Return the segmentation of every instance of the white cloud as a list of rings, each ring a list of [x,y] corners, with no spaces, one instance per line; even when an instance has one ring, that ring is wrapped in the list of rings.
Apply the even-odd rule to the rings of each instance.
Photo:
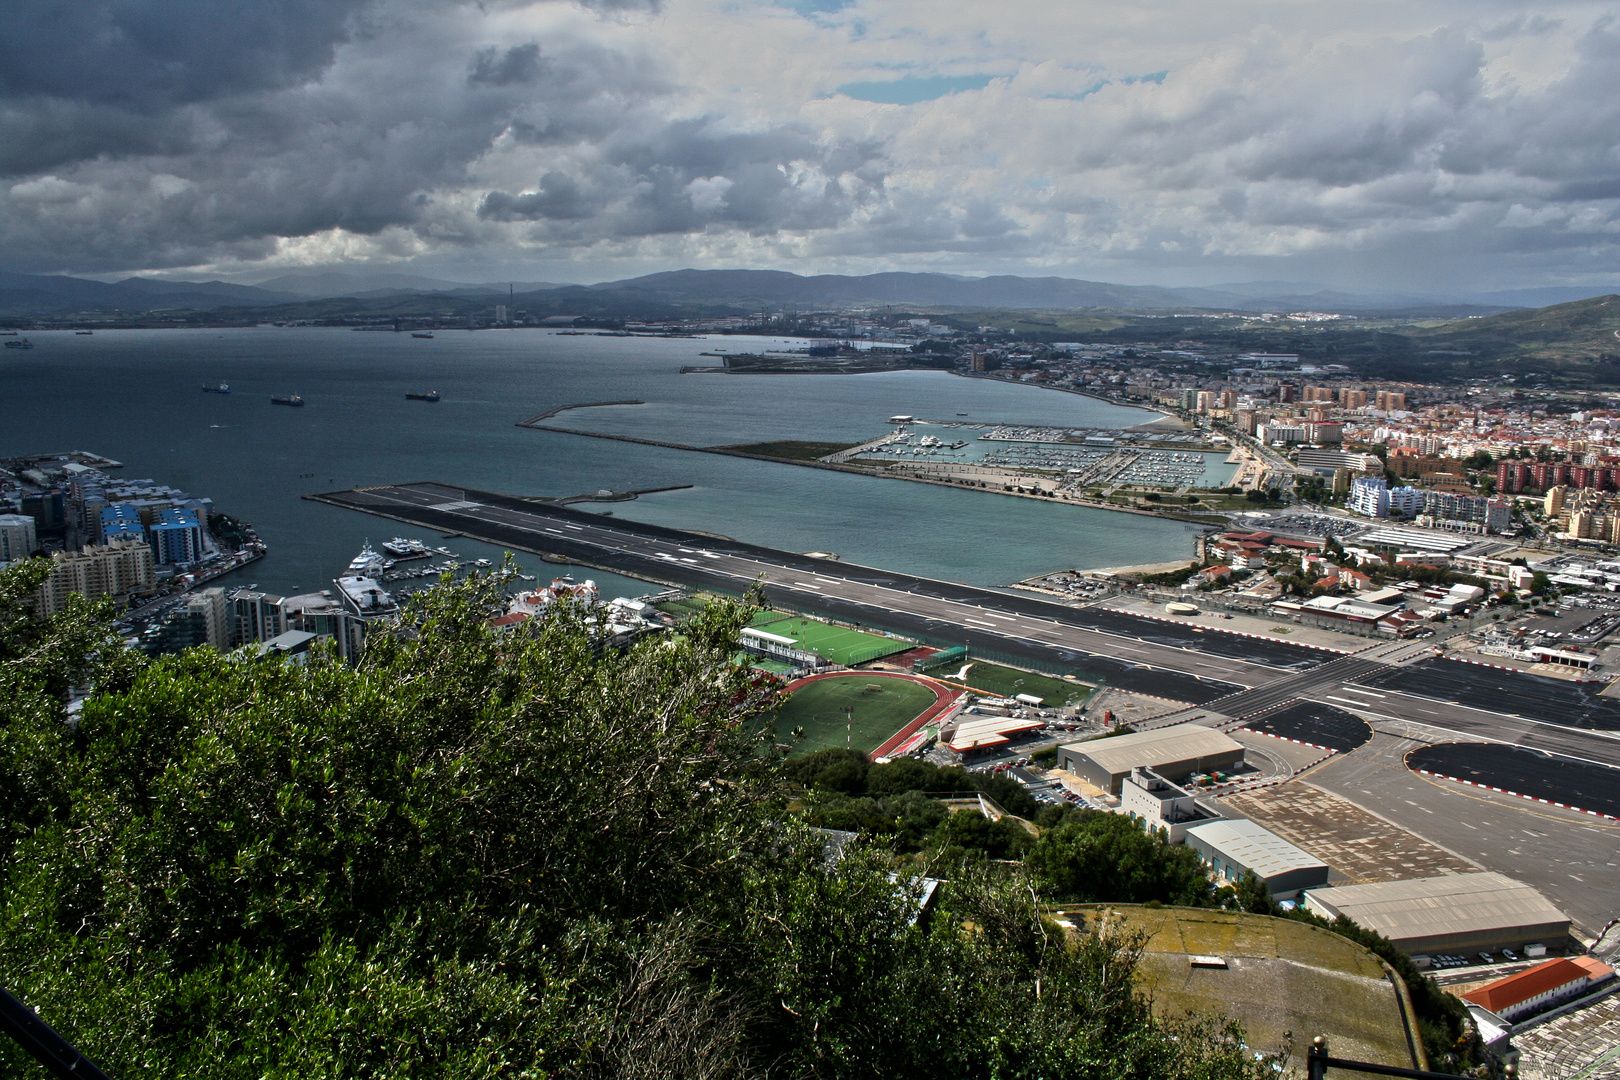
[[[1459,285],[1511,285],[1620,271],[1614,236],[1620,199],[1620,32],[1600,7],[1579,4],[1429,3],[1358,5],[1282,2],[1061,5],[1015,0],[993,6],[900,0],[784,5],[723,0],[581,6],[556,1],[444,6],[420,0],[358,0],[265,35],[262,9],[235,27],[195,3],[173,8],[191,25],[151,54],[98,55],[92,38],[59,52],[56,68],[14,67],[0,112],[0,247],[14,268],[81,271],[373,260],[547,265],[605,277],[682,265],[752,265],[816,271],[900,268],[1071,274],[1127,280],[1218,280],[1242,272],[1433,284],[1437,266]],[[110,62],[161,73],[138,98],[99,74]],[[30,46],[49,54],[45,20],[23,20]],[[856,84],[869,96],[916,103],[882,104],[835,92]]]

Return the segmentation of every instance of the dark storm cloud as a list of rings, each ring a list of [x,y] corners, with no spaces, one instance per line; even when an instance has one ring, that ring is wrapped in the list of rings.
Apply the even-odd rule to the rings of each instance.
[[[5,60],[0,66],[0,93],[11,99],[33,96],[112,104],[141,111],[212,99],[230,93],[281,88],[314,77],[332,63],[335,47],[348,38],[350,19],[368,0],[9,0],[4,19]]]
[[[588,195],[576,180],[560,172],[548,172],[541,179],[538,190],[514,195],[498,191],[489,192],[480,205],[479,216],[485,219],[505,222],[542,219],[559,220],[581,220],[594,216],[601,208],[600,196]]]
[[[1031,258],[1052,266],[1088,251],[1153,267],[1211,259],[1347,250],[1401,268],[1425,245],[1467,266],[1494,252],[1592,263],[1611,254],[1620,231],[1620,31],[1611,19],[1580,27],[1528,13],[1478,26],[1424,9],[1406,33],[1283,34],[1263,26],[1188,43],[1150,35],[1157,82],[1108,77],[1083,94],[1053,95],[1066,74],[1038,59],[986,87],[910,104],[869,106],[815,92],[850,81],[847,53],[817,55],[780,12],[695,0],[651,19],[649,0],[169,0],[15,0],[0,21],[0,255],[11,268],[95,271],[265,258],[312,259],[591,247],[618,252],[803,254],[876,261],[937,255],[969,270]],[[1060,49],[1036,0],[1014,1],[1000,15],[1036,28],[1029,49]],[[930,46],[890,32],[882,63],[924,64]],[[964,70],[1008,70],[975,39],[961,38]]]
[[[507,86],[513,84],[529,84],[537,80],[541,73],[542,60],[538,43],[528,43],[502,51],[492,46],[479,51],[475,57],[467,81],[471,85]]]
[[[591,221],[590,227],[566,230],[572,242],[588,238],[625,238],[698,232],[720,225],[758,235],[783,230],[810,230],[834,227],[848,219],[855,207],[872,198],[881,182],[879,150],[875,144],[827,148],[808,131],[791,126],[741,132],[728,129],[711,118],[656,123],[612,134],[602,145],[585,181],[548,171],[536,190],[516,193],[490,191],[480,205],[480,217],[496,221]]]

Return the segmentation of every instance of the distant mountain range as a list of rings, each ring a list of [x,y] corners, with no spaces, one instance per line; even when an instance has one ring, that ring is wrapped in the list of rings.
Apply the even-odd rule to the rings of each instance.
[[[325,270],[292,272],[256,283],[256,287],[307,298],[361,297],[407,293],[447,293],[470,296],[488,293],[530,292],[563,287],[556,283],[536,282],[468,283],[400,273]]]
[[[682,270],[590,285],[563,285],[548,282],[468,283],[401,273],[336,270],[293,271],[249,286],[218,281],[185,282],[133,277],[112,284],[73,277],[0,273],[0,314],[16,316],[59,316],[81,311],[142,312],[158,309],[209,310],[231,307],[271,307],[305,302],[355,299],[362,309],[375,310],[378,301],[427,295],[491,304],[512,289],[527,306],[556,312],[575,302],[583,309],[629,311],[639,306],[662,312],[689,309],[712,311],[798,308],[804,310],[876,305],[971,309],[1105,309],[1131,311],[1277,311],[1393,312],[1455,317],[1580,300],[1606,293],[1602,288],[1547,288],[1467,295],[1356,294],[1287,282],[1236,283],[1206,288],[1170,288],[1124,285],[1058,277],[995,276],[978,278],[932,273],[803,276],[781,271],[739,270]]]

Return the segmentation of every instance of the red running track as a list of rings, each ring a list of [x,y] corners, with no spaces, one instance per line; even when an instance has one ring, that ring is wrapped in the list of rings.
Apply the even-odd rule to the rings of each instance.
[[[913,682],[929,688],[935,695],[936,701],[867,756],[872,759],[888,755],[928,723],[948,710],[964,692],[931,679],[919,676],[893,672],[869,671],[820,673],[790,682],[787,687],[790,692],[810,682],[836,678],[895,678]]]

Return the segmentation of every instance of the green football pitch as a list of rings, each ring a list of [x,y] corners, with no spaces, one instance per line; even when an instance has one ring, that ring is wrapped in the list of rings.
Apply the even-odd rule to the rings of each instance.
[[[816,680],[796,690],[774,718],[777,742],[792,745],[792,755],[845,746],[867,754],[934,703],[935,695],[929,688],[905,679],[854,673],[847,676]],[[803,729],[803,739],[794,738],[794,729]]]
[[[776,635],[793,638],[805,649],[837,664],[852,665],[910,649],[912,644],[836,626],[810,618],[769,610],[758,613],[750,623],[751,627]]]

